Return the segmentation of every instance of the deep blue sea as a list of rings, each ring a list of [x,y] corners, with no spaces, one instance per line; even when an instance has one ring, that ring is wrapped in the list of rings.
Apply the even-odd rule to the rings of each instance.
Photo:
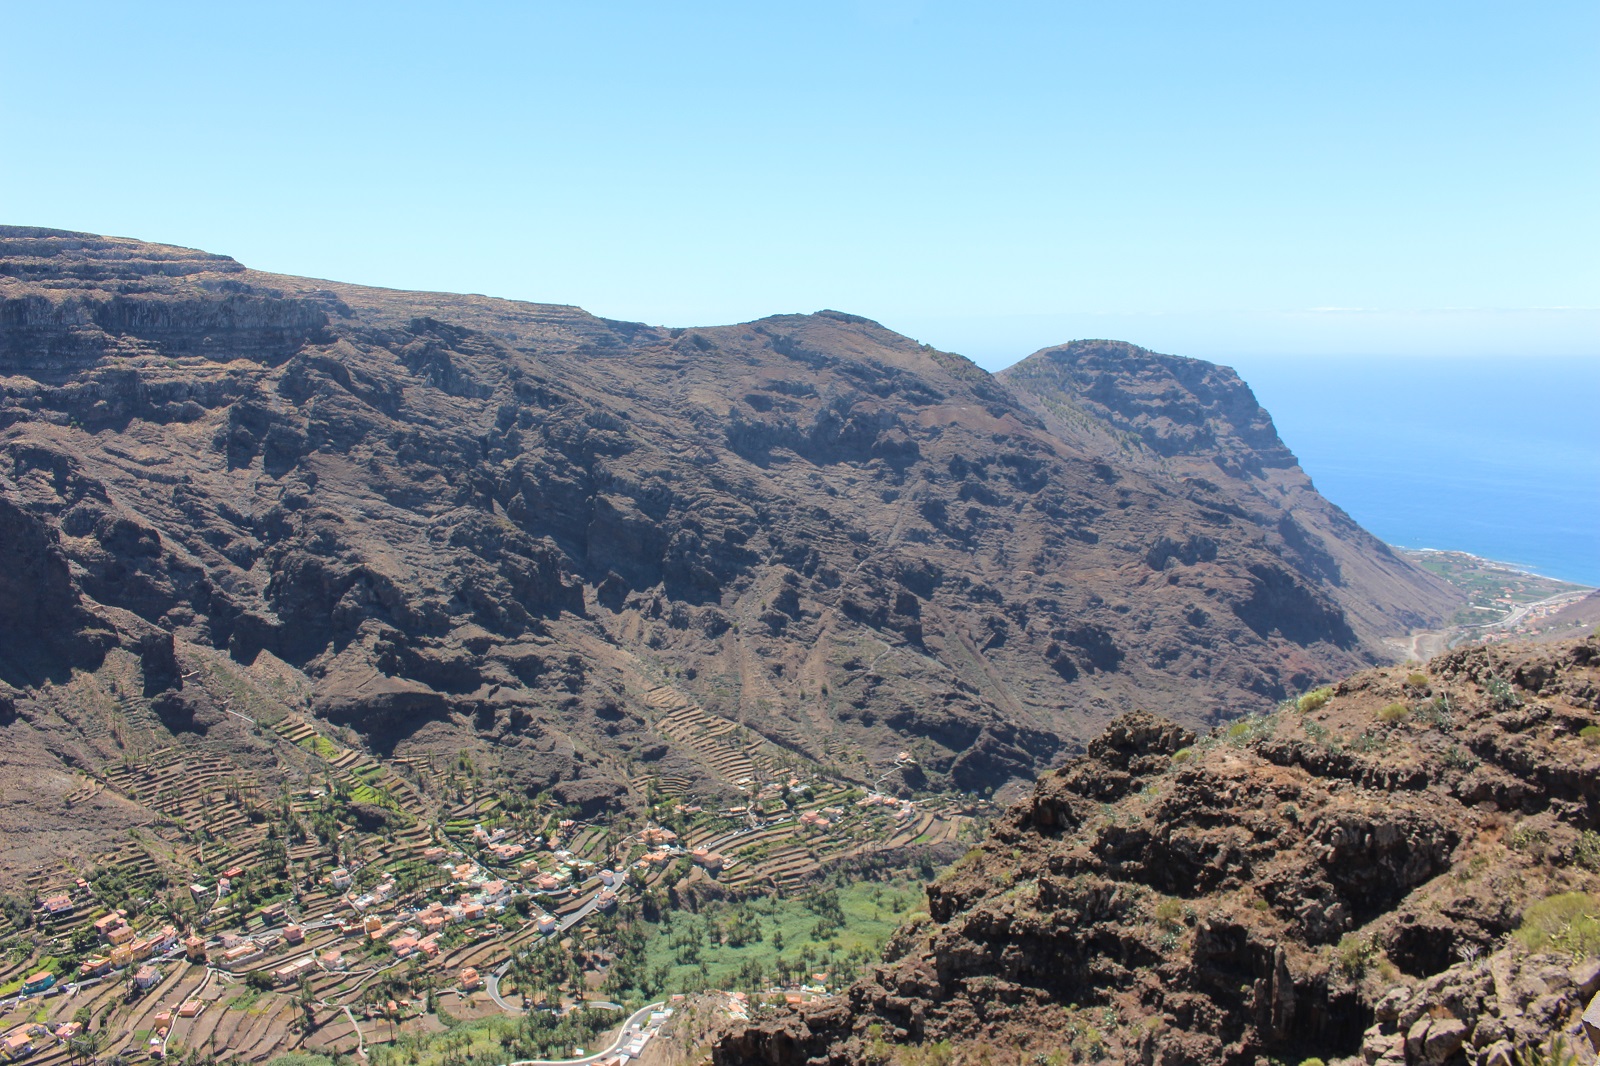
[[[1227,359],[1250,385],[1320,492],[1385,541],[1403,547],[1453,549],[1518,565],[1548,576],[1600,587],[1600,358],[1320,358],[1298,357]]]

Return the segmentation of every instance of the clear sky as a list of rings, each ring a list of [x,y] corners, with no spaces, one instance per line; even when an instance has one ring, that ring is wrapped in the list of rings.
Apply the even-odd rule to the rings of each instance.
[[[258,268],[367,283],[579,304],[602,315],[674,325],[709,324],[825,307],[855,311],[994,368],[1071,336],[1115,336],[1182,354],[1600,355],[1600,3],[1576,2],[949,3],[890,0],[706,3],[46,3],[0,0],[0,220],[141,237],[224,252]]]

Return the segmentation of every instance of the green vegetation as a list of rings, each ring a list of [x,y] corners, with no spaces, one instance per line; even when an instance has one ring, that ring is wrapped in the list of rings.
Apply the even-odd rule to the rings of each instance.
[[[608,1035],[617,1028],[623,1016],[611,1011],[581,1009],[562,1016],[550,1011],[536,1011],[520,1018],[496,1017],[454,1024],[445,1032],[425,1035],[401,1035],[392,1043],[369,1046],[370,1066],[488,1066],[512,1060],[536,1058],[555,1059],[570,1057],[577,1046],[592,1051],[608,1042]],[[329,1060],[316,1056],[289,1056],[278,1057],[268,1066],[321,1066]]]
[[[1227,742],[1237,747],[1243,747],[1258,740],[1270,737],[1274,730],[1275,723],[1271,717],[1251,715],[1232,723],[1224,733]]]
[[[1509,710],[1521,705],[1522,701],[1520,697],[1508,682],[1498,677],[1491,676],[1483,683],[1483,688],[1491,706],[1494,710],[1501,711]]]
[[[892,1045],[885,1041],[880,1031],[877,1035],[869,1035],[868,1054],[873,1062],[898,1066],[953,1066],[956,1061],[955,1051],[949,1040],[944,1040],[914,1045]]]
[[[1541,853],[1549,841],[1548,833],[1542,828],[1524,820],[1514,828],[1507,838],[1508,845],[1515,850]]]
[[[1377,948],[1371,939],[1354,933],[1350,933],[1343,936],[1336,949],[1337,962],[1340,970],[1350,979],[1357,980],[1362,977],[1377,955]]]
[[[1600,899],[1583,892],[1570,892],[1552,896],[1528,906],[1514,935],[1532,952],[1551,951],[1565,952],[1576,956],[1600,953]]]
[[[1592,870],[1600,869],[1600,833],[1593,830],[1585,830],[1581,832],[1579,840],[1574,850],[1574,860],[1580,865]]]
[[[1309,713],[1320,709],[1330,701],[1333,695],[1331,687],[1322,687],[1303,694],[1296,702],[1296,706],[1301,713]]]
[[[511,957],[500,990],[528,1004],[530,1015],[473,1020],[453,1017],[447,994],[459,961],[400,960],[384,940],[346,944],[349,984],[338,1000],[381,1020],[367,1031],[369,1066],[455,1066],[571,1056],[573,1047],[603,1048],[620,1017],[614,1012],[560,1014],[541,1005],[570,1005],[592,992],[631,1009],[667,993],[706,987],[751,990],[822,981],[835,988],[848,983],[907,919],[925,921],[920,882],[936,873],[931,856],[884,858],[869,851],[871,841],[933,845],[980,837],[984,826],[969,797],[926,795],[901,819],[886,807],[855,808],[863,790],[819,779],[764,804],[774,810],[838,806],[844,813],[827,831],[776,825],[727,848],[732,870],[727,887],[759,899],[683,906],[669,888],[693,872],[687,857],[637,880],[612,913],[591,915],[568,937],[501,939],[520,930],[537,903],[518,897],[506,914],[445,927],[437,941],[445,952],[480,941],[504,943]],[[401,759],[389,766],[345,747],[356,740],[338,731],[322,736],[305,720],[284,717],[257,733],[327,761],[300,787],[254,783],[225,762],[180,750],[128,751],[109,775],[112,785],[156,809],[163,832],[132,831],[122,846],[52,881],[65,888],[67,874],[87,878],[87,892],[69,920],[40,919],[29,896],[0,896],[0,944],[12,990],[38,968],[72,975],[85,955],[102,949],[89,919],[121,907],[143,933],[169,920],[184,930],[206,915],[206,933],[257,933],[268,924],[318,921],[341,904],[323,890],[330,870],[346,866],[358,892],[392,881],[376,913],[406,920],[414,892],[433,897],[452,875],[420,855],[434,845],[471,854],[484,850],[467,839],[478,824],[528,848],[546,870],[552,865],[537,845],[556,835],[574,855],[608,865],[626,852],[632,824],[590,819],[546,793],[524,795],[466,756]],[[174,1061],[200,1061],[207,1036],[249,1023],[246,1016],[329,1021],[309,982],[282,988],[269,976],[283,959],[270,956],[236,978],[226,997],[170,1045]],[[143,1006],[122,1002],[122,981],[113,977],[80,1012],[98,1036],[137,1047],[148,1034]],[[720,836],[743,823],[714,810],[693,810],[651,778],[652,819],[688,840]],[[275,1066],[338,1066],[346,1054],[281,1054]],[[188,891],[190,883],[213,886],[226,872],[232,885],[223,897]],[[497,966],[505,953],[479,954],[476,965]],[[504,876],[514,864],[481,855]],[[914,1052],[934,1062],[941,1052],[931,1046]],[[443,798],[442,808],[429,810],[428,795]]]
[[[1594,725],[1592,724],[1581,728],[1579,735],[1585,743],[1591,746],[1595,746],[1600,745],[1600,725]]]
[[[1157,922],[1165,928],[1174,928],[1183,923],[1183,908],[1181,902],[1175,898],[1168,897],[1163,899],[1155,908],[1154,915]]]
[[[313,733],[299,742],[300,746],[314,755],[326,761],[330,762],[338,758],[341,753],[340,749],[325,737],[317,733]]]
[[[1454,704],[1447,694],[1441,694],[1414,709],[1415,720],[1423,726],[1436,728],[1447,733],[1454,728]]]
[[[1576,1047],[1569,1047],[1564,1034],[1556,1034],[1543,1046],[1526,1047],[1519,1050],[1515,1058],[1516,1066],[1578,1066],[1581,1061]]]
[[[1379,720],[1387,724],[1396,724],[1410,716],[1410,709],[1404,702],[1393,702],[1378,711],[1377,716]]]
[[[1482,624],[1509,613],[1511,609],[1565,592],[1584,591],[1584,587],[1520,571],[1502,564],[1463,553],[1442,551],[1401,551],[1402,555],[1467,593],[1470,606],[1456,613],[1451,622],[1458,625]]]
[[[652,992],[694,991],[706,987],[762,989],[777,980],[810,982],[812,973],[825,972],[836,981],[878,957],[883,944],[922,899],[922,886],[912,882],[860,882],[837,888],[819,888],[805,897],[785,899],[770,897],[734,903],[712,903],[698,913],[663,912],[659,921],[648,923],[644,959]]]

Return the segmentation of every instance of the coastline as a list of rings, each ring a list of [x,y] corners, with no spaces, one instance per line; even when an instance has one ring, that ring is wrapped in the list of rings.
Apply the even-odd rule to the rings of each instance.
[[[1414,631],[1385,640],[1404,661],[1423,661],[1461,644],[1472,642],[1494,643],[1513,639],[1541,641],[1581,635],[1600,623],[1600,592],[1593,586],[1549,577],[1525,566],[1453,549],[1390,547],[1461,590],[1466,603],[1443,628]]]
[[[1596,587],[1586,583],[1548,573],[1531,564],[1494,559],[1458,549],[1427,547],[1413,547],[1390,543],[1392,549],[1402,554],[1419,555],[1458,556],[1472,561],[1487,569],[1495,569],[1591,589]]]

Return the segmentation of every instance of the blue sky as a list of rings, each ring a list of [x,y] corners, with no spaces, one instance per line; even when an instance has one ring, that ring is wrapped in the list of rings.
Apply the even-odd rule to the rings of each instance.
[[[1111,336],[1202,357],[1335,354],[1600,356],[1600,4],[1592,3],[941,3],[910,0],[704,4],[48,4],[0,0],[8,46],[0,73],[0,221],[90,230],[203,247],[263,269],[376,284],[575,303],[604,315],[667,324],[709,324],[830,306],[857,312],[994,368],[1071,336]]]

